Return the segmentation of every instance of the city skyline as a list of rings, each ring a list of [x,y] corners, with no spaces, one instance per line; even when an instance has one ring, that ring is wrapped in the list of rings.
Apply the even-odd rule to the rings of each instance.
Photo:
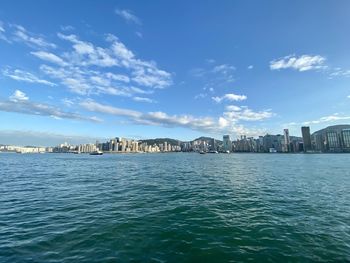
[[[222,135],[222,141],[211,137],[202,136],[192,140],[184,141],[172,138],[160,138],[139,140],[132,138],[115,137],[108,139],[96,140],[96,142],[82,143],[61,142],[53,146],[36,145],[32,144],[30,146],[20,145],[16,142],[15,144],[0,144],[0,152],[35,153],[74,153],[78,154],[83,153],[98,153],[99,155],[104,153],[134,153],[145,152],[149,153],[160,152],[188,152],[213,153],[249,152],[260,153],[350,153],[350,124],[344,124],[342,125],[334,125],[325,127],[312,133],[309,126],[301,126],[302,137],[294,136],[289,134],[289,129],[284,129],[283,134],[270,134],[260,135],[256,138],[243,135],[236,139],[232,139],[230,135]]]
[[[23,1],[4,1],[0,9],[0,115],[1,119],[0,140],[22,140],[26,136],[48,145],[65,136],[81,140],[112,138],[116,133],[123,137],[140,139],[169,137],[184,141],[204,135],[222,139],[222,134],[228,134],[233,137],[283,133],[283,129],[288,129],[289,133],[301,137],[300,126],[307,126],[314,131],[326,126],[347,123],[350,119],[350,93],[348,83],[350,75],[350,55],[347,51],[349,19],[346,12],[350,7],[349,1],[339,1],[336,6],[332,1],[298,1],[291,3],[277,1],[253,2],[212,1],[200,4],[193,2],[178,2],[173,4],[157,1],[146,3],[131,1],[109,1],[102,4],[91,1],[50,3],[46,1],[27,2]]]

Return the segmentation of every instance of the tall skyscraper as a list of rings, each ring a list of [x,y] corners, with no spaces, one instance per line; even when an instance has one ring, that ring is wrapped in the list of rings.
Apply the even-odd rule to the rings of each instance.
[[[288,152],[290,151],[289,147],[290,149],[290,142],[289,131],[288,129],[284,129],[284,149],[287,153]]]
[[[301,129],[303,141],[304,152],[307,152],[312,150],[311,142],[310,127],[306,126],[302,126],[304,127],[301,127]]]
[[[230,138],[230,135],[223,135],[223,150],[227,152],[227,151],[231,152],[232,150],[232,142]]]

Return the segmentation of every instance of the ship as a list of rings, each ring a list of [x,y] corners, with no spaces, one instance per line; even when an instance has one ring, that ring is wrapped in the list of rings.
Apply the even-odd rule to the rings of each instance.
[[[98,150],[96,151],[94,151],[89,154],[91,155],[103,155],[103,152]]]

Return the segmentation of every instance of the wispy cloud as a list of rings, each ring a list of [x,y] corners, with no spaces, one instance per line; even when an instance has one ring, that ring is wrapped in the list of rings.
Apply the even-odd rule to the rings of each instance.
[[[332,69],[329,75],[330,80],[331,79],[337,77],[350,77],[350,70],[348,69],[344,69],[337,67],[333,69]]]
[[[60,28],[62,31],[73,31],[75,28],[73,26],[69,25],[61,25]]]
[[[12,69],[7,68],[2,70],[2,74],[7,77],[11,78],[18,81],[22,81],[31,83],[35,83],[42,84],[50,86],[56,86],[56,84],[46,80],[38,78],[38,77],[33,74],[32,73],[17,69],[12,70]]]
[[[140,37],[138,38],[143,38],[143,34],[141,32],[137,31],[136,33],[135,31],[136,36]]]
[[[206,61],[206,65],[203,67],[192,68],[189,72],[189,74],[201,83],[203,91],[194,97],[197,99],[207,97],[208,94],[207,91],[213,92],[215,90],[226,88],[230,85],[235,81],[234,73],[236,69],[233,65],[227,64],[219,64],[214,60],[210,59]]]
[[[122,17],[127,23],[133,23],[139,25],[143,24],[142,23],[140,19],[135,15],[134,15],[132,11],[124,9],[116,9],[115,12],[118,16]]]
[[[67,63],[63,61],[63,59],[52,53],[51,53],[44,51],[37,51],[35,52],[31,52],[31,54],[39,58],[40,59],[56,64],[62,66],[66,66],[67,64]]]
[[[242,101],[247,99],[247,96],[245,95],[239,95],[231,93],[227,94],[226,94],[220,97],[216,96],[217,97],[212,97],[212,98],[215,102],[220,103],[225,100],[230,101]]]
[[[152,99],[144,97],[140,97],[136,96],[137,97],[133,97],[133,100],[139,102],[154,103],[156,103],[156,101]]]
[[[236,68],[234,66],[226,64],[223,64],[215,66],[212,70],[214,73],[221,73],[225,75],[230,74],[231,74],[232,71],[236,70]]]
[[[89,111],[125,117],[132,123],[155,126],[178,127],[188,128],[194,130],[214,133],[227,132],[233,132],[250,135],[255,134],[255,131],[246,128],[238,122],[242,120],[247,121],[259,121],[273,117],[275,115],[269,110],[256,112],[246,107],[239,108],[239,115],[237,111],[230,112],[229,108],[222,114],[224,115],[217,118],[209,117],[195,117],[191,115],[169,115],[161,111],[144,113],[128,109],[119,108],[99,103],[90,99],[81,102],[80,106]]]
[[[0,22],[0,40],[3,40],[8,43],[11,43],[10,39],[6,36],[5,24],[1,21]]]
[[[242,106],[240,107],[233,105],[231,105],[226,107],[226,111],[227,110],[224,114],[224,116],[228,119],[238,121],[238,120],[249,121],[259,121],[273,117],[275,114],[270,110],[258,111],[254,111],[246,106]]]
[[[333,122],[337,121],[350,120],[350,116],[342,115],[338,113],[334,113],[334,114],[322,117],[316,120],[308,121],[301,123],[304,125],[318,124],[322,123]]]
[[[270,64],[270,69],[273,70],[277,70],[286,69],[290,68],[299,71],[304,71],[322,69],[326,68],[325,64],[326,58],[323,57],[319,55],[304,55],[297,57],[299,56],[294,55],[290,55],[285,57],[271,61]]]
[[[56,48],[56,45],[47,41],[42,37],[34,34],[25,29],[23,26],[17,25],[11,25],[14,29],[13,34],[13,40],[17,41],[22,42],[32,47],[47,48]]]
[[[63,111],[55,106],[42,103],[34,102],[29,101],[29,99],[22,91],[16,90],[14,94],[10,96],[9,100],[0,101],[0,111],[21,113],[24,114],[44,116],[47,116],[58,119],[71,119],[76,120],[97,122],[101,122],[102,120],[96,117],[87,117],[77,113]]]

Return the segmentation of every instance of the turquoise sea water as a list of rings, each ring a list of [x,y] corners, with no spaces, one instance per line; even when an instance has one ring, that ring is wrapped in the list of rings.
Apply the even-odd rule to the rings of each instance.
[[[209,262],[350,262],[350,154],[316,154],[312,155],[298,154],[209,154],[203,155],[192,153],[104,155],[99,156],[60,154],[1,154],[0,155],[0,262]]]

